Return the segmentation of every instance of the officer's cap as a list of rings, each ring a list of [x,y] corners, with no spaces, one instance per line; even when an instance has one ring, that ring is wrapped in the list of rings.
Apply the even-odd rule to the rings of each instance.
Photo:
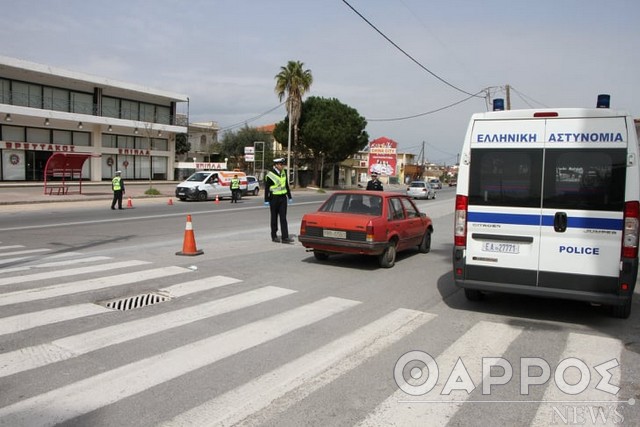
[[[283,164],[285,163],[285,159],[283,158],[277,158],[273,160],[273,163],[276,164]]]
[[[115,171],[116,176],[117,175],[120,175],[122,172],[119,170]]]

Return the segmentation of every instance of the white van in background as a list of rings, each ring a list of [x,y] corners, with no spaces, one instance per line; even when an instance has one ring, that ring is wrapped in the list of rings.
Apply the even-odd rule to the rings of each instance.
[[[231,171],[198,171],[193,174],[184,181],[177,185],[175,193],[176,197],[182,201],[189,199],[202,201],[207,200],[212,200],[216,198],[221,199],[226,197],[231,198],[231,191],[230,186],[231,180],[236,174],[240,180],[240,188],[242,192],[246,191],[247,185],[247,178],[245,172]]]
[[[479,300],[488,291],[571,299],[610,306],[614,317],[629,317],[638,268],[638,225],[640,213],[640,172],[637,133],[633,118],[626,113],[610,110],[607,97],[606,108],[586,109],[555,109],[496,111],[473,115],[465,137],[457,182],[453,259],[455,282],[470,300]]]

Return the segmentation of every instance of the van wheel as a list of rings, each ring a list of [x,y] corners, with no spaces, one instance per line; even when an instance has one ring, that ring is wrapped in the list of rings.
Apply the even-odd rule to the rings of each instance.
[[[382,268],[390,268],[394,266],[396,257],[396,243],[391,241],[382,254],[380,254],[378,258],[379,264]]]
[[[257,186],[253,191],[253,195],[256,196],[259,194],[259,189]]]
[[[179,200],[181,201],[185,201],[188,199],[185,197],[180,197]]]
[[[484,294],[480,291],[473,289],[464,289],[465,295],[466,298],[470,301],[480,301],[484,299]]]
[[[206,201],[207,199],[207,193],[206,191],[202,191],[198,193],[197,199],[200,201]]]
[[[631,296],[624,305],[619,305],[611,306],[611,316],[617,318],[623,319],[627,319],[630,315],[631,311],[631,307],[632,301]]]
[[[313,252],[316,259],[320,261],[325,261],[329,258],[329,254],[328,253],[317,250],[314,250]]]
[[[419,252],[423,253],[427,253],[430,252],[431,240],[431,231],[427,230],[424,235],[420,244],[418,247]]]

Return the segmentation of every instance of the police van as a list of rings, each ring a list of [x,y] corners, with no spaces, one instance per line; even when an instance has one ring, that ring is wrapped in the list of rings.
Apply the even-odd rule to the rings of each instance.
[[[627,318],[630,314],[638,267],[638,237],[640,180],[637,130],[631,115],[608,109],[608,96],[600,96],[597,109],[556,109],[493,111],[473,115],[467,130],[460,161],[455,206],[453,265],[456,285],[464,289],[466,297],[471,300],[480,300],[486,291],[570,299],[610,306],[613,317]]]

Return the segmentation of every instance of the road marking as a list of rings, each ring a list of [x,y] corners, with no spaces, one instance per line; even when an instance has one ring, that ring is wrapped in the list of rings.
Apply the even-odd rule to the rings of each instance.
[[[546,386],[542,401],[548,403],[539,406],[531,426],[547,426],[553,424],[569,424],[562,420],[562,416],[567,416],[566,409],[572,411],[576,408],[580,407],[582,419],[589,425],[619,425],[624,420],[613,414],[613,408],[618,405],[619,396],[595,388],[603,377],[593,369],[596,366],[615,359],[618,364],[622,358],[623,344],[618,340],[612,338],[575,333],[569,333],[566,346],[559,359],[559,363],[569,358],[576,358],[583,362],[590,371],[590,382],[585,390],[575,395],[566,394],[560,389],[554,379],[555,367],[551,366],[551,376]],[[572,367],[564,370],[564,381],[571,385],[580,383],[581,377],[578,368]],[[604,380],[602,385],[611,384],[616,386],[620,384],[620,366],[610,368],[611,379]]]
[[[26,271],[38,268],[65,267],[65,266],[84,263],[88,263],[98,261],[102,261],[112,259],[111,257],[103,256],[94,256],[92,257],[80,258],[62,261],[49,262],[45,263],[4,269],[2,271],[3,274],[17,272],[22,271]]]
[[[32,249],[28,250],[16,251],[5,253],[0,253],[0,256],[7,256],[12,255],[10,256],[17,255],[21,255],[28,254],[46,252],[51,251],[51,249],[41,248],[43,249]]]
[[[357,367],[384,349],[398,341],[437,316],[409,309],[399,309],[367,325],[256,379],[188,411],[163,424],[164,426],[205,425],[233,425],[242,421],[242,425],[252,425],[246,418],[266,408],[270,413],[267,418],[284,411],[317,390]],[[297,390],[286,402],[270,405],[277,399],[281,398],[292,390]]]
[[[296,291],[276,287],[268,286],[241,294],[174,311],[111,326],[63,338],[44,344],[23,348],[10,352],[0,354],[0,377],[14,374],[75,357],[113,345],[119,344],[156,333],[168,330],[211,317],[282,297],[293,293]]]
[[[97,304],[79,304],[77,305],[62,307],[17,315],[8,317],[0,318],[0,335],[19,332],[38,327],[86,317],[98,314],[111,313],[115,311]],[[177,284],[166,288],[160,289],[159,292],[163,292],[174,298],[183,296],[240,282],[240,280],[222,276],[215,276]]]
[[[436,426],[447,425],[453,416],[468,398],[469,394],[462,390],[454,390],[448,395],[442,395],[443,386],[449,378],[449,373],[455,377],[452,369],[458,360],[462,361],[477,388],[482,383],[482,357],[498,357],[504,353],[509,346],[522,332],[522,328],[491,322],[481,321],[463,335],[435,359],[440,372],[436,385],[426,396],[411,396],[399,390],[379,405],[359,426],[404,425],[432,425]],[[422,397],[429,400],[420,402]]]
[[[26,275],[0,278],[0,286],[23,283],[33,281],[48,279],[55,277],[57,278],[83,274],[87,274],[106,271],[110,270],[142,265],[152,263],[147,261],[131,260],[122,262],[110,263],[64,270],[55,272],[55,274],[50,272],[36,273]]]
[[[14,262],[21,261],[28,262],[36,260],[54,259],[63,257],[81,255],[80,253],[74,252],[65,252],[54,255],[51,255],[43,257],[20,257],[4,259],[0,259],[0,265],[8,264]]]
[[[0,246],[0,250],[2,251],[10,249],[24,248],[24,246],[22,245],[8,245],[4,246]]]
[[[60,284],[34,289],[28,289],[0,294],[0,306],[27,302],[84,292],[139,282],[163,277],[192,272],[189,269],[175,266],[169,266],[155,269],[138,271],[116,275]]]
[[[361,302],[332,297],[328,297],[317,301],[229,331],[120,367],[16,403],[0,409],[0,423],[7,425],[52,426],[114,403],[158,385],[199,369],[248,349],[255,347],[322,320],[360,304]]]

